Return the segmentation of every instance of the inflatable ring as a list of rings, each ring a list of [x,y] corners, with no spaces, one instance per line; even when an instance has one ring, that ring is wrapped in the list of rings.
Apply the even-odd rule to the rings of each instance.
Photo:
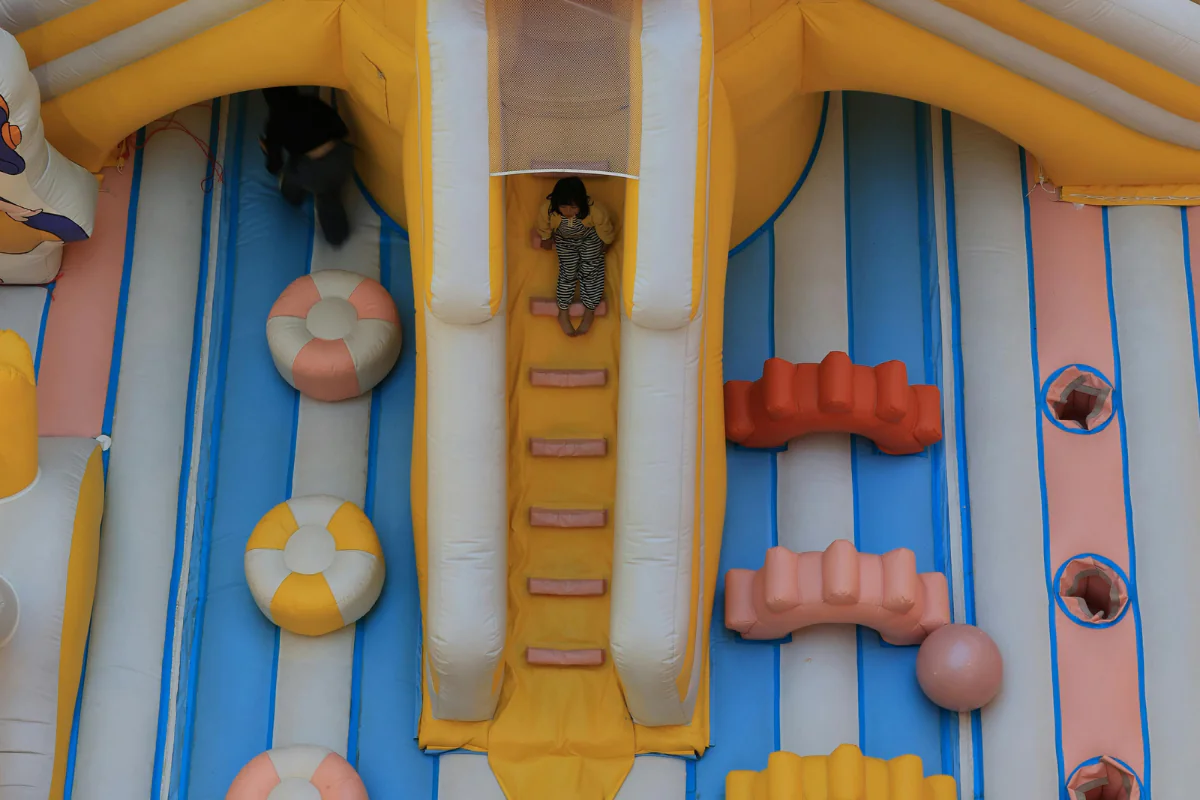
[[[263,614],[277,625],[298,635],[320,636],[354,623],[369,611],[380,595],[385,575],[383,555],[376,532],[364,512],[353,503],[327,495],[312,495],[293,498],[273,508],[260,520],[249,537],[244,558],[245,573],[252,596]]]
[[[323,401],[338,401],[360,396],[375,387],[395,365],[401,351],[402,335],[397,309],[389,293],[379,282],[353,272],[338,270],[321,270],[295,280],[281,294],[271,309],[267,324],[268,345],[278,371],[285,380],[304,395]]]
[[[245,765],[235,778],[226,795],[226,800],[368,800],[368,795],[361,779],[352,766],[340,755],[323,747],[308,745],[294,745],[270,750],[257,756]]]

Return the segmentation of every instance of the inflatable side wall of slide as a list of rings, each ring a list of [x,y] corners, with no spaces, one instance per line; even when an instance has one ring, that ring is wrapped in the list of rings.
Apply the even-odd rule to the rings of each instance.
[[[641,25],[640,176],[629,183],[622,218],[624,234],[617,489],[611,632],[613,655],[633,720],[650,727],[691,723],[703,674],[724,504],[724,455],[719,361],[725,263],[732,210],[733,138],[728,102],[715,78],[711,26],[693,4],[656,0],[643,4]],[[492,173],[489,131],[489,29],[483,1],[457,0],[427,5],[417,24],[418,84],[404,137],[404,171],[417,301],[418,373],[413,473],[414,519],[422,581],[425,630],[425,688],[438,719],[480,721],[492,718],[499,694],[506,631],[508,507],[507,498],[505,257],[503,177]],[[695,210],[663,220],[662,208]],[[462,218],[487,221],[474,226],[457,224]]]
[[[83,168],[61,155],[46,139],[41,118],[41,98],[38,83],[28,67],[24,53],[14,37],[0,29],[0,223],[6,228],[4,252],[0,252],[0,284],[38,284],[52,281],[59,271],[64,243],[84,240],[92,234],[95,218],[97,179]]]
[[[39,438],[33,359],[26,342],[12,331],[0,331],[0,466],[0,646],[0,775],[6,785],[31,787],[30,797],[61,797],[65,787],[68,749],[78,695],[96,580],[104,486],[101,446],[91,438]]]

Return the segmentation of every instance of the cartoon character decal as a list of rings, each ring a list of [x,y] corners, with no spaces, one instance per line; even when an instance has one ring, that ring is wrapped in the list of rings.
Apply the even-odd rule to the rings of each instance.
[[[0,195],[0,211],[12,219],[34,229],[48,233],[65,242],[72,242],[88,239],[88,234],[78,224],[66,217],[56,214],[44,212],[40,209],[30,209],[10,201]],[[10,111],[6,100],[0,95],[0,174],[19,176],[26,168],[25,161],[16,149],[23,138],[19,127],[9,121]]]

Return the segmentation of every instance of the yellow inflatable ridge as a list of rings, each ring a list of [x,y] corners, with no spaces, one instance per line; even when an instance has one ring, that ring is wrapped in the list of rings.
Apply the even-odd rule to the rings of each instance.
[[[828,756],[801,756],[788,752],[776,752],[769,755],[767,768],[761,772],[737,771],[729,773],[726,782],[726,800],[957,800],[955,778],[946,775],[924,776],[921,758],[914,755],[904,755],[888,760],[863,756],[858,747],[844,743]]]
[[[30,486],[36,477],[38,468],[38,435],[36,385],[33,357],[29,347],[22,337],[12,330],[0,330],[0,445],[0,498],[12,496]]]

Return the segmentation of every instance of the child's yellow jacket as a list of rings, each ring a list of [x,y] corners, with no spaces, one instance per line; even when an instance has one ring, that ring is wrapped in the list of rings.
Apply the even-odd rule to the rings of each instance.
[[[587,227],[594,227],[600,239],[606,244],[611,244],[615,238],[615,228],[608,210],[600,203],[592,201],[590,207],[588,216],[581,221]],[[537,219],[537,229],[542,240],[549,240],[564,218],[556,212],[550,212],[550,201],[546,200],[540,206]]]

